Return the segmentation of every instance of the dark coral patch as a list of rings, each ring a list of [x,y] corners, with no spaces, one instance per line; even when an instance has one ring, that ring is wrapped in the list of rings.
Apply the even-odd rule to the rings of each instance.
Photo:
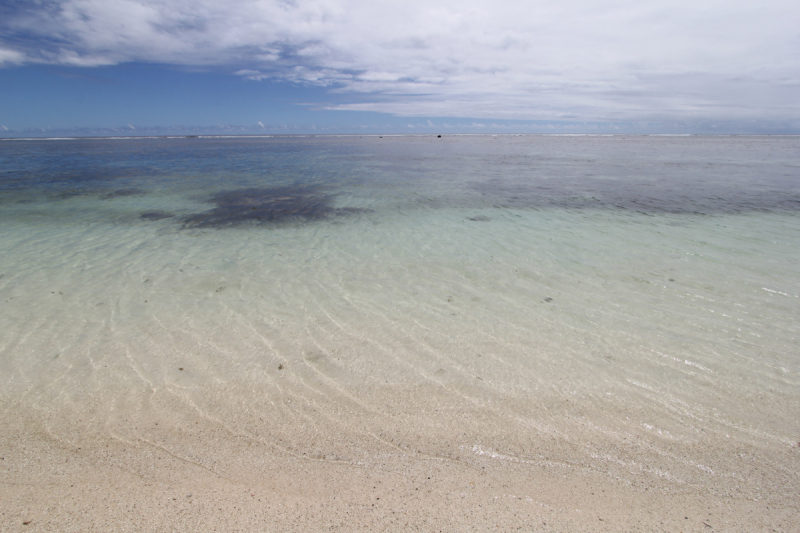
[[[356,214],[369,213],[373,213],[374,210],[366,208],[344,207],[340,208],[336,208],[334,211],[334,216],[344,216]]]
[[[168,218],[175,216],[174,214],[168,212],[162,211],[151,211],[140,214],[140,218],[147,220],[154,220],[152,221]]]
[[[351,214],[362,210],[350,208],[335,209],[332,204],[333,196],[321,193],[317,188],[307,186],[260,188],[244,189],[217,193],[208,200],[217,205],[214,209],[187,216],[183,220],[186,227],[203,228],[215,228],[245,225],[266,225],[290,222],[301,222],[325,219],[333,216]]]
[[[331,197],[317,193],[313,189],[302,187],[281,187],[279,188],[254,188],[221,192],[211,197],[210,201],[217,205],[214,209],[185,217],[184,221],[187,226],[202,228],[232,226],[246,224],[259,224],[322,219],[332,215]]]
[[[145,194],[145,191],[135,188],[129,188],[127,189],[120,189],[112,191],[105,193],[100,196],[101,199],[111,199],[119,197],[123,197],[141,195]]]
[[[69,190],[63,191],[58,193],[53,197],[58,200],[65,200],[79,196],[83,196],[89,194],[85,191],[75,190]]]

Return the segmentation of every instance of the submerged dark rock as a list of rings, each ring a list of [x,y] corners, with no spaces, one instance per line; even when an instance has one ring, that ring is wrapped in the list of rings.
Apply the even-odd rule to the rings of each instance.
[[[228,227],[248,224],[255,225],[265,225],[292,222],[301,222],[325,219],[334,216],[347,215],[366,211],[355,208],[333,208],[333,195],[321,193],[316,187],[304,186],[270,188],[254,188],[220,192],[210,197],[209,202],[216,204],[215,208],[207,211],[183,217],[184,227],[213,228]]]
[[[350,207],[343,207],[341,208],[337,208],[333,211],[335,216],[345,216],[354,214],[369,213],[375,212],[371,209],[360,208]]]
[[[130,188],[126,189],[120,189],[113,191],[108,192],[100,196],[101,199],[111,199],[119,197],[125,197],[130,196],[141,195],[145,194],[145,191],[135,188]]]
[[[151,211],[140,214],[140,218],[147,220],[153,220],[153,221],[168,218],[176,216],[172,213],[162,211]]]
[[[53,195],[53,198],[57,200],[65,200],[70,199],[76,197],[83,196],[91,194],[84,190],[66,190]]]

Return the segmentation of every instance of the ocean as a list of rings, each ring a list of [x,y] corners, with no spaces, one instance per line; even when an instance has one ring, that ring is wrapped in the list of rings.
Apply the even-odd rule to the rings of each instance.
[[[800,428],[800,136],[706,136],[389,135],[0,140],[0,410],[6,435],[34,432],[74,450],[98,441],[153,447],[218,474],[257,477],[266,455],[371,469],[399,462],[456,461],[470,465],[592,472],[617,483],[667,494],[697,492],[797,507]]]

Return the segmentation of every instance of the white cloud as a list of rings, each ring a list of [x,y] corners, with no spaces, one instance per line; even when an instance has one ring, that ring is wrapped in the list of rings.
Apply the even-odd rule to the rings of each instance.
[[[246,69],[242,69],[235,72],[235,74],[243,77],[248,80],[259,81],[270,78],[270,74],[261,72],[256,70]]]
[[[642,3],[629,0],[406,0],[398,2],[367,0],[240,0],[232,3],[215,0],[55,0],[8,15],[0,25],[0,36],[11,36],[20,52],[0,48],[0,63],[19,63],[25,60],[80,66],[96,66],[135,61],[223,68],[250,80],[279,79],[330,87],[332,91],[358,94],[361,100],[333,108],[388,112],[401,115],[536,119],[568,118],[625,120],[655,118],[797,119],[800,115],[800,29],[800,4],[795,0],[765,0],[759,3],[739,0],[651,0]]]
[[[23,54],[17,51],[10,49],[0,48],[0,66],[8,64],[19,64],[24,62],[25,58]]]

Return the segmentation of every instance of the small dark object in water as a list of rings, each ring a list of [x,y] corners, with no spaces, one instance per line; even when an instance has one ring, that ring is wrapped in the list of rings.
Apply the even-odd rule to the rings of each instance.
[[[168,212],[162,211],[151,211],[140,214],[140,218],[147,220],[154,220],[152,221],[168,218],[175,216],[174,214]]]
[[[131,196],[144,194],[143,190],[135,188],[130,188],[128,189],[121,189],[109,192],[100,196],[100,199],[114,199],[112,198]]]
[[[441,138],[442,136],[441,135],[437,135],[437,138]]]
[[[278,365],[278,370],[283,370],[284,366],[281,364]]]
[[[544,298],[544,301],[549,303],[553,301],[553,298],[549,297],[545,297],[547,298]]]
[[[59,193],[55,195],[55,198],[59,200],[64,200],[79,196],[86,195],[86,191],[74,190],[70,190],[68,191],[64,191]]]
[[[336,208],[334,214],[336,216],[344,216],[354,214],[369,213],[373,213],[374,210],[367,208],[344,207],[340,208]]]
[[[468,220],[473,221],[488,221],[492,220],[488,217],[484,215],[478,215],[474,217],[469,217]]]
[[[177,370],[182,371],[185,369],[183,367],[178,367],[180,368]]]
[[[676,281],[672,278],[669,278],[670,283],[671,282],[672,282]]]

